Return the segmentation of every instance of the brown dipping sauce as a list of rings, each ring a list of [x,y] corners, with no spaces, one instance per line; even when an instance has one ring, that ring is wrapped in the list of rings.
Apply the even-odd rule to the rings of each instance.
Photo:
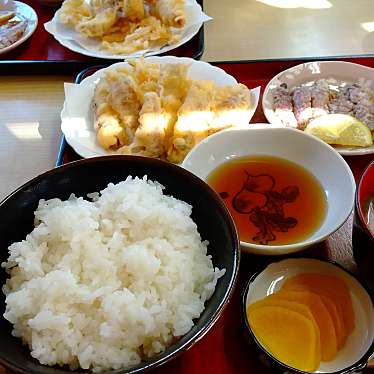
[[[269,156],[249,156],[230,160],[217,168],[207,177],[207,182],[224,200],[235,221],[241,240],[255,244],[276,245],[292,244],[304,240],[313,234],[321,225],[325,218],[327,210],[327,202],[325,193],[320,183],[312,174],[302,167],[285,159]]]

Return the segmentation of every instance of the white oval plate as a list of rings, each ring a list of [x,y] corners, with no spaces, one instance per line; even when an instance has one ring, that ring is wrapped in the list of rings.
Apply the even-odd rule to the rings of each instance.
[[[28,23],[24,33],[21,38],[14,43],[7,47],[0,50],[0,54],[3,54],[12,50],[18,46],[23,43],[33,34],[37,27],[38,22],[38,18],[36,13],[33,8],[26,4],[19,1],[14,1],[15,7],[13,10],[16,14],[21,16],[27,19]]]
[[[100,43],[92,38],[88,38],[83,36],[70,27],[66,26],[59,20],[60,8],[55,14],[52,20],[44,24],[45,29],[63,46],[73,51],[88,56],[109,59],[120,59],[120,60],[137,57],[142,55],[147,56],[155,55],[167,52],[176,48],[189,41],[193,36],[197,34],[203,23],[212,19],[203,13],[200,5],[194,0],[186,0],[186,24],[182,32],[181,39],[177,42],[157,49],[136,51],[130,55],[112,54],[108,51],[103,51],[99,50]]]
[[[332,78],[348,82],[355,82],[361,78],[367,80],[371,89],[374,90],[374,69],[369,67],[353,63],[338,61],[315,61],[301,64],[286,70],[275,76],[268,84],[265,89],[262,101],[262,108],[267,119],[270,123],[279,124],[279,121],[273,109],[273,98],[272,91],[282,83],[286,83],[288,87],[292,89],[294,87],[304,83],[320,79]],[[369,147],[357,147],[333,146],[340,154],[349,156],[358,155],[370,154],[374,153],[374,145]]]
[[[94,89],[101,76],[107,71],[122,66],[127,66],[128,62],[120,62],[99,70],[92,75],[86,78],[78,85],[65,83],[65,100],[61,115],[61,129],[69,145],[81,156],[86,158],[90,157],[116,154],[116,152],[110,152],[103,149],[96,141],[96,130],[94,129],[93,118],[91,107],[91,103],[94,93]],[[194,60],[190,58],[182,57],[167,56],[163,57],[147,57],[145,60],[160,63],[181,63],[190,64],[187,76],[195,80],[210,80],[219,86],[230,85],[237,83],[236,79],[223,70],[208,63]],[[252,94],[254,103],[250,117],[252,117],[257,107],[259,94],[259,88],[252,90]]]
[[[305,272],[332,275],[343,279],[347,285],[349,289],[355,315],[355,328],[348,338],[343,349],[339,350],[335,359],[329,362],[321,362],[320,366],[314,373],[330,373],[340,371],[356,363],[369,349],[372,343],[374,336],[374,311],[372,302],[367,292],[356,279],[347,272],[329,262],[312,259],[301,258],[299,259],[288,259],[269,264],[261,273],[260,272],[249,286],[246,301],[246,307],[251,304],[265,297],[278,291],[282,286],[286,278]]]

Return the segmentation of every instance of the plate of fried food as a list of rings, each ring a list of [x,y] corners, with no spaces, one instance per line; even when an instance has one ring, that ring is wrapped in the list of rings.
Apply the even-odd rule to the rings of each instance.
[[[64,46],[71,50],[88,56],[112,59],[125,59],[142,55],[149,56],[164,53],[176,48],[190,40],[199,30],[203,23],[211,19],[202,10],[200,5],[194,0],[65,0],[60,8],[55,14],[52,20],[44,25],[46,30],[50,33]]]
[[[34,32],[37,26],[38,18],[34,10],[27,4],[17,1],[0,1],[0,54],[3,54],[15,48],[27,40]]]
[[[213,133],[226,129],[247,127],[257,107],[260,87],[251,90],[221,69],[204,62],[182,57],[165,56],[140,58],[114,64],[98,71],[86,78],[79,84],[65,83],[65,101],[61,116],[62,122],[61,129],[67,141],[80,156],[87,157],[115,154],[138,155],[162,159],[177,164],[181,163],[189,151],[198,143]]]
[[[275,125],[300,129],[307,133],[318,137],[335,148],[341,155],[358,155],[374,153],[373,137],[374,133],[374,69],[358,64],[340,61],[317,61],[301,64],[281,72],[270,81],[265,89],[262,104],[265,115],[269,122]]]

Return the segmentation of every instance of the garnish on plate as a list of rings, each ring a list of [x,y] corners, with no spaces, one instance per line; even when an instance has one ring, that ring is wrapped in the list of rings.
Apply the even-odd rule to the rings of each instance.
[[[373,137],[369,127],[363,122],[352,116],[344,114],[329,114],[317,118],[311,121],[307,126],[305,130],[306,133],[313,135],[319,138],[329,144],[351,146],[359,146],[364,147],[373,145]]]
[[[362,78],[352,83],[332,78],[328,78],[304,83],[292,88],[285,83],[281,84],[273,90],[273,110],[278,119],[284,126],[296,128],[310,132],[331,144],[366,147],[374,143],[370,131],[374,131],[374,91],[369,87],[369,83]],[[353,120],[342,119],[338,121],[339,117],[332,117],[336,122],[334,126],[337,133],[333,136],[328,133],[330,128],[321,118],[327,119],[326,115],[339,115],[354,118]],[[346,127],[347,122],[352,123],[348,134],[340,134]],[[318,130],[312,132],[311,128],[315,128],[317,120]]]
[[[9,46],[13,44],[19,40],[24,34],[28,24],[28,20],[12,11],[0,11],[0,50]]]

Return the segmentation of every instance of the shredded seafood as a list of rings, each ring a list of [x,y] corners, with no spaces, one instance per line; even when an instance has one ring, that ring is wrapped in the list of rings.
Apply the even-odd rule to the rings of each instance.
[[[310,121],[320,116],[333,113],[346,114],[350,115],[362,121],[374,132],[374,92],[370,88],[367,83],[361,80],[355,83],[350,83],[339,81],[332,79],[321,79],[316,81],[303,84],[290,90],[285,83],[282,84],[273,91],[273,96],[274,110],[277,116],[284,126],[296,128],[304,129]]]

